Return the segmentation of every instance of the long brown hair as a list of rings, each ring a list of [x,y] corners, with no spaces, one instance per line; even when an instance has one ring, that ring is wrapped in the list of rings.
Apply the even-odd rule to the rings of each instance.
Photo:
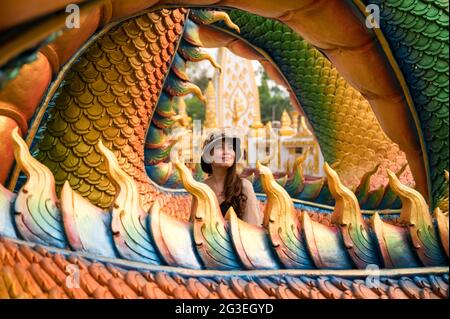
[[[243,192],[243,181],[238,175],[236,171],[236,159],[232,166],[228,168],[224,183],[224,195],[225,199],[224,202],[232,206],[236,213],[238,217],[242,219],[245,209],[247,197]]]

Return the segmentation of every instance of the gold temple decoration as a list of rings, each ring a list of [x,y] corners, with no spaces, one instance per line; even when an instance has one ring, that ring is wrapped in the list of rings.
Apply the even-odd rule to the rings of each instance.
[[[182,127],[187,129],[191,127],[192,123],[192,118],[187,114],[186,109],[186,105],[185,101],[183,97],[179,97],[177,102],[177,106],[178,112],[175,118],[177,122],[175,123],[173,127]]]
[[[218,83],[218,98],[217,102],[218,116],[218,127],[229,127],[234,126],[233,121],[238,125],[238,128],[247,130],[253,123],[255,128],[262,127],[260,111],[259,95],[255,77],[253,66],[251,61],[237,56],[233,54],[227,48],[219,48],[219,62],[223,68],[223,72],[216,78]]]
[[[212,80],[209,80],[205,93],[206,98],[205,117],[204,128],[212,129],[217,127],[216,105],[216,94],[214,86],[212,82]]]
[[[292,123],[291,127],[296,131],[298,130],[299,122],[299,112],[296,111],[292,111],[291,113]]]
[[[292,122],[291,118],[289,114],[285,109],[282,113],[281,118],[281,122],[280,135],[283,136],[291,136],[295,134],[295,132],[293,128],[290,126],[292,126]]]

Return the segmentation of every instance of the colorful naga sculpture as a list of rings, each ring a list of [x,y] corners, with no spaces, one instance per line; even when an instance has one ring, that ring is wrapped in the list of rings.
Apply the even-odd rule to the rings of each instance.
[[[449,298],[448,134],[448,30],[449,12],[447,0],[302,0],[294,1],[98,0],[69,5],[69,1],[21,2],[1,2],[0,12],[0,298],[303,298],[349,299]],[[213,68],[221,68],[203,48],[225,47],[237,55],[260,62],[273,80],[287,88],[294,107],[305,116],[325,158],[325,178],[311,179],[302,174],[302,157],[297,159],[292,174],[280,178],[260,161],[250,176],[265,218],[260,227],[243,222],[231,207],[223,217],[215,194],[203,181],[202,171],[188,168],[176,148],[179,137],[169,133],[178,119],[174,107],[177,97],[193,94],[205,102],[201,89],[189,80],[187,65],[208,59]],[[377,283],[367,279],[377,269]],[[191,198],[195,197],[198,204],[191,212]]]

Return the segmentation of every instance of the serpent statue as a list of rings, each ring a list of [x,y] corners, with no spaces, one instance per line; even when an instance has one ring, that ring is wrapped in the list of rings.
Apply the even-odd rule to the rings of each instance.
[[[449,5],[447,0],[379,0],[217,1],[95,0],[78,2],[80,21],[78,28],[67,27],[67,1],[48,1],[27,9],[14,2],[0,4],[0,138],[0,298],[229,298],[234,299],[275,298],[347,299],[448,298],[449,219],[448,212],[448,29]],[[304,115],[325,157],[324,178],[308,179],[302,172],[303,157],[298,157],[291,174],[278,178],[260,161],[250,178],[265,216],[261,228],[240,220],[232,208],[223,217],[215,193],[203,182],[204,176],[198,167],[190,170],[176,151],[180,138],[170,133],[176,121],[175,98],[193,94],[205,102],[202,91],[188,77],[187,66],[207,59],[213,68],[222,68],[204,48],[226,47],[238,56],[259,61],[271,78],[288,90],[293,106]],[[79,273],[79,285],[66,285],[74,265]],[[368,273],[376,267],[380,277],[377,286],[367,282]],[[379,16],[374,23],[370,8],[377,8]],[[191,198],[195,197],[199,205],[191,212]]]

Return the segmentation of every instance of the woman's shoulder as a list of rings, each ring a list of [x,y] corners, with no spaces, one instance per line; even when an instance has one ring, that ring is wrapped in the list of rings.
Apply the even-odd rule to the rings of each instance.
[[[253,190],[253,186],[251,182],[247,179],[245,178],[241,178],[242,182],[243,189],[246,190]]]

